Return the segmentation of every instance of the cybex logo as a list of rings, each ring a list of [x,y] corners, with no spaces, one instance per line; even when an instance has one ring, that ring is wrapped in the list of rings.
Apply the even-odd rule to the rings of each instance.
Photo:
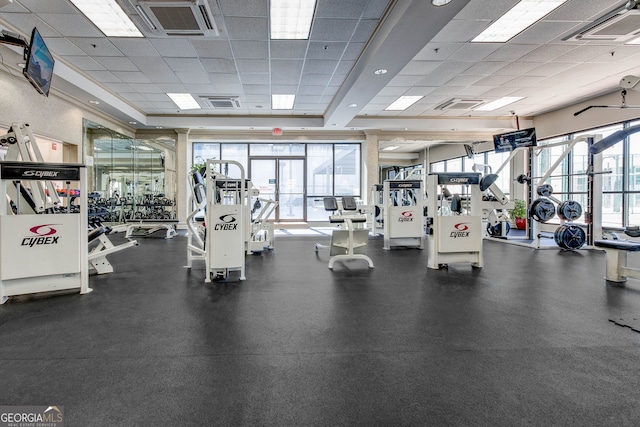
[[[43,245],[47,245],[58,244],[60,236],[55,236],[58,230],[52,226],[57,224],[44,224],[40,225],[35,225],[28,230],[36,236],[27,236],[22,239],[21,246],[26,246],[30,247]]]
[[[404,211],[400,213],[400,217],[398,218],[398,222],[409,222],[413,221],[413,212],[409,211]]]
[[[454,231],[451,231],[450,237],[455,239],[456,238],[462,238],[469,237],[469,228],[467,224],[465,223],[459,223],[454,225]]]
[[[227,214],[219,217],[220,223],[215,224],[214,229],[216,231],[232,231],[237,229],[236,217],[230,214]]]

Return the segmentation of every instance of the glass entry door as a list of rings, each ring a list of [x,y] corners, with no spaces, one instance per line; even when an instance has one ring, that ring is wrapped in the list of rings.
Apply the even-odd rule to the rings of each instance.
[[[262,198],[271,198],[280,202],[271,219],[280,222],[306,221],[305,203],[305,160],[301,158],[252,158],[250,162],[250,176],[254,187],[258,189]]]

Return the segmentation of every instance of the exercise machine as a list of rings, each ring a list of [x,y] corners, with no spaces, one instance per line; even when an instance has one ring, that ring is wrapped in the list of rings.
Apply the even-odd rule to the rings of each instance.
[[[424,193],[422,180],[385,180],[383,186],[383,207],[384,249],[389,250],[394,246],[412,247],[420,249],[424,249]]]
[[[368,242],[369,232],[368,228],[363,227],[366,223],[366,215],[359,212],[357,204],[353,197],[343,196],[340,202],[334,197],[325,197],[323,200],[325,210],[332,213],[329,217],[330,223],[334,224],[338,224],[343,227],[332,232],[330,245],[328,247],[317,242],[315,246],[316,253],[322,248],[329,248],[331,257],[328,264],[328,269],[333,269],[334,263],[339,260],[343,261],[347,260],[360,259],[365,260],[370,268],[374,267],[373,261],[366,254],[366,250]]]
[[[447,267],[449,263],[460,262],[471,263],[472,267],[483,268],[482,242],[483,238],[482,221],[482,192],[480,188],[481,179],[479,173],[432,173],[427,176],[427,211],[430,215],[427,219],[428,228],[427,237],[428,246],[427,267],[433,269]],[[447,196],[451,191],[448,187],[462,187],[462,194],[454,192],[449,201]]]
[[[241,280],[245,280],[246,226],[246,217],[248,209],[248,183],[245,179],[244,167],[238,161],[225,161],[209,159],[205,161],[205,175],[203,180],[201,173],[193,174],[194,182],[192,193],[192,200],[197,206],[188,217],[187,268],[192,268],[192,260],[204,260],[206,272],[205,283],[228,278],[230,272],[238,271]],[[235,166],[239,171],[240,178],[231,178],[228,174],[228,166]],[[204,211],[204,221],[198,222],[195,216]],[[225,166],[225,174],[217,172],[217,168]]]
[[[618,235],[614,232],[610,233],[611,239],[599,239],[594,242],[594,247],[605,251],[606,261],[606,270],[605,281],[615,283],[624,284],[628,278],[640,279],[640,269],[629,267],[627,263],[628,253],[640,252],[640,241],[620,240]],[[640,237],[640,229],[637,225],[633,227],[627,227],[623,232],[629,236],[636,238]]]
[[[68,290],[78,290],[82,295],[91,292],[88,281],[86,187],[86,169],[81,165],[36,163],[32,162],[0,162],[0,261],[0,304],[6,302],[10,296]],[[67,187],[74,181],[81,194],[75,199],[83,209],[76,209],[71,206],[71,199],[67,197],[67,202],[54,205],[51,198],[30,198],[35,194],[46,195],[45,183],[53,180],[66,182]],[[23,191],[27,183],[29,191]]]

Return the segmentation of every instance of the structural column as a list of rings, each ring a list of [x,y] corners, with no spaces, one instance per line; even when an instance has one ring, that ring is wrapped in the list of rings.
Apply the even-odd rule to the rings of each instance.
[[[379,140],[378,135],[366,133],[366,142],[363,147],[364,165],[363,172],[364,178],[364,188],[362,189],[363,201],[367,204],[372,203],[370,199],[370,191],[373,185],[379,184]]]
[[[188,203],[191,190],[189,183],[189,172],[192,161],[192,147],[188,139],[190,129],[176,129],[177,136],[175,165],[176,171],[176,186],[177,190],[176,199],[176,207],[177,219],[179,220],[178,227],[182,229],[186,228],[186,219],[191,208]]]

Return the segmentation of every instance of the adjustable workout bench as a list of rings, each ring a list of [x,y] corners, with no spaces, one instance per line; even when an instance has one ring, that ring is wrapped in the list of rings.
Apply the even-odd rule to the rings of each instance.
[[[627,267],[627,254],[630,252],[640,252],[640,242],[634,242],[622,240],[595,240],[594,246],[604,249],[606,254],[606,275],[605,280],[613,282],[626,282],[628,277],[640,279],[640,269],[636,269]]]
[[[339,224],[344,224],[347,229],[334,230],[331,237],[330,252],[331,257],[327,268],[332,269],[336,260],[362,259],[367,261],[369,268],[374,268],[372,260],[365,254],[368,241],[369,231],[367,228],[355,229],[353,223],[366,223],[366,216],[358,213],[356,213],[357,205],[354,198],[342,196],[342,211],[338,214],[334,214],[329,217],[330,223]],[[338,203],[335,197],[326,197],[323,199],[325,211],[334,212],[339,211]],[[316,243],[315,248],[316,252],[324,246]],[[344,213],[349,210],[352,213]]]
[[[88,234],[88,241],[90,245],[92,241],[97,239],[99,244],[89,251],[88,258],[90,269],[95,270],[97,274],[105,274],[114,272],[113,267],[107,259],[107,255],[111,254],[130,247],[138,245],[137,241],[131,241],[115,246],[106,235],[111,231],[109,227],[105,227],[97,223],[96,225]]]

